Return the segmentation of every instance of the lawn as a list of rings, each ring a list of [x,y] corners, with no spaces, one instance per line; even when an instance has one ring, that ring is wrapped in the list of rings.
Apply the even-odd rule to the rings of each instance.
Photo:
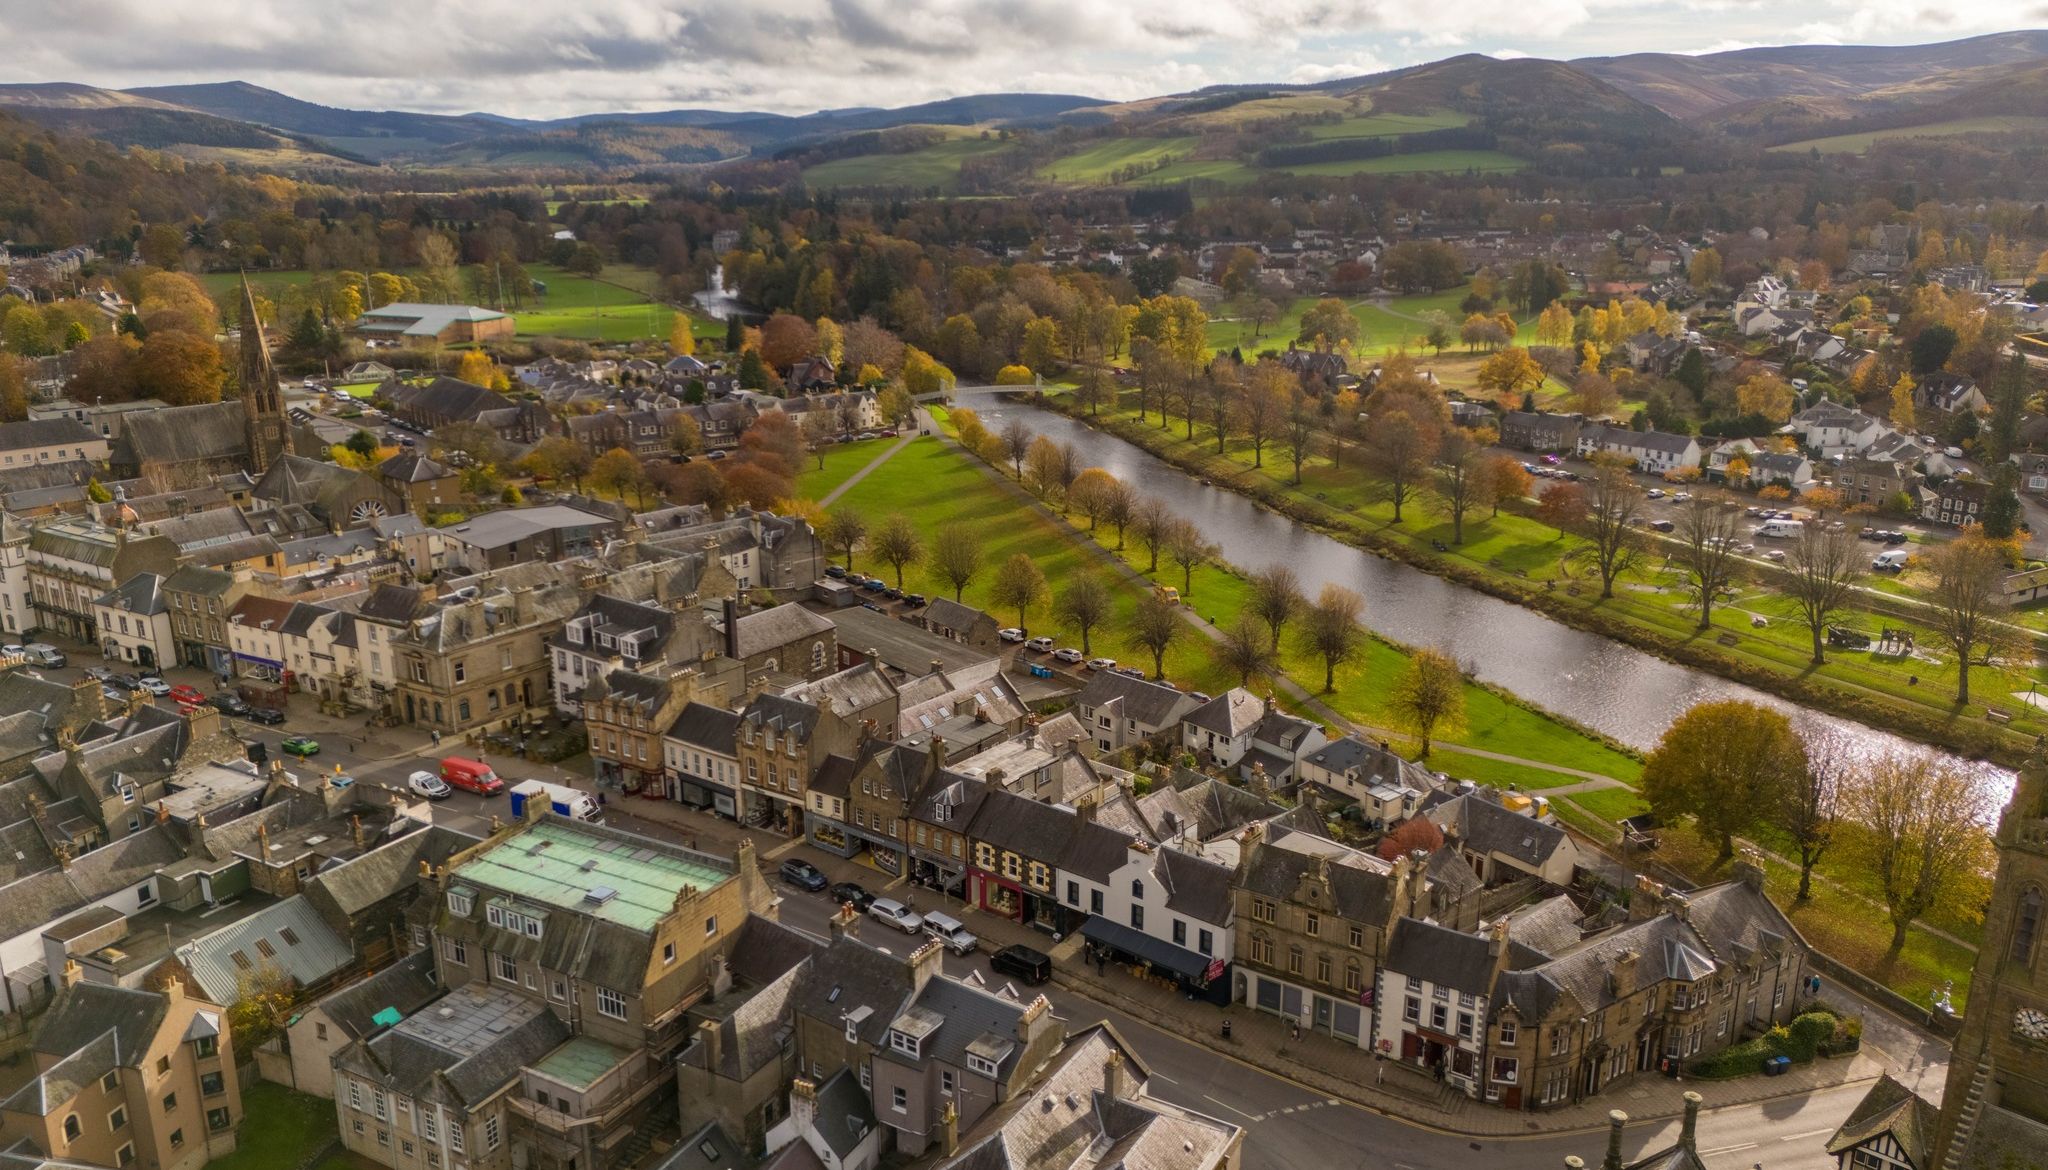
[[[1193,136],[1179,137],[1125,137],[1104,139],[1082,150],[1058,158],[1039,167],[1035,173],[1041,178],[1052,181],[1079,183],[1109,183],[1117,170],[1134,165],[1149,166],[1167,160],[1181,160],[1194,149],[1199,139]]]
[[[382,383],[378,382],[363,382],[340,385],[334,388],[341,390],[356,399],[369,399]]]
[[[1783,152],[1817,151],[1821,153],[1864,153],[1877,141],[1905,138],[1941,137],[1974,134],[2041,132],[2048,129],[2048,117],[2014,116],[1984,116],[1929,124],[1825,137],[1774,146],[1771,150]]]
[[[1306,128],[1308,137],[1315,140],[1397,136],[1432,130],[1460,127],[1469,124],[1471,116],[1448,111],[1436,111],[1420,115],[1380,113],[1349,117],[1338,122],[1312,124]]]
[[[1012,143],[996,137],[960,137],[903,153],[880,153],[836,159],[804,169],[803,180],[812,187],[878,187],[949,191],[955,189],[962,161],[1011,149]]]
[[[248,1081],[242,1085],[243,1110],[237,1151],[207,1163],[205,1170],[296,1170],[337,1136],[334,1102],[261,1081]]]
[[[809,457],[800,481],[800,491],[804,498],[821,500],[885,451],[896,440],[874,440],[832,445],[822,451],[823,468],[819,466],[821,455],[814,453]]]
[[[1364,359],[1401,349],[1421,354],[1428,325],[1416,319],[1431,311],[1441,311],[1449,319],[1454,335],[1465,316],[1459,305],[1471,291],[1469,284],[1431,293],[1402,295],[1384,299],[1360,299],[1349,302],[1360,329],[1353,353]],[[1228,318],[1211,319],[1207,326],[1210,351],[1225,351],[1237,345],[1249,356],[1263,349],[1282,349],[1299,334],[1301,315],[1317,303],[1317,298],[1302,297],[1284,306],[1281,317],[1254,337],[1251,324]],[[1443,364],[1454,367],[1465,356],[1461,347],[1444,351]],[[1534,326],[1532,320],[1523,322],[1517,339],[1526,344]],[[1467,363],[1474,371],[1481,358],[1474,355]]]
[[[1366,174],[1446,173],[1504,173],[1522,170],[1528,165],[1527,161],[1497,150],[1440,150],[1397,154],[1375,158],[1315,163],[1276,168],[1297,176],[1344,177]]]

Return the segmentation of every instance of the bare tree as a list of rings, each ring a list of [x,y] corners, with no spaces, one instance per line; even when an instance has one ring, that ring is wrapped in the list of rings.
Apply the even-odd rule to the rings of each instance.
[[[1015,609],[1018,614],[1018,628],[1026,628],[1028,612],[1043,601],[1047,592],[1047,582],[1042,572],[1028,555],[1020,552],[1012,555],[998,567],[991,585],[990,599],[993,604]]]
[[[897,589],[903,588],[903,573],[906,566],[922,559],[924,552],[923,540],[915,526],[904,513],[893,513],[886,517],[869,541],[870,552],[878,559],[892,566],[895,571]]]
[[[1081,650],[1084,655],[1092,654],[1091,637],[1092,630],[1110,618],[1114,611],[1114,599],[1108,587],[1094,574],[1082,573],[1072,577],[1055,599],[1053,616],[1078,628],[1082,643]]]
[[[1061,499],[1063,511],[1066,505],[1063,479],[1066,460],[1057,442],[1042,435],[1032,439],[1025,453],[1021,481],[1039,499],[1049,502],[1057,496]]]
[[[998,436],[1004,460],[1012,463],[1014,476],[1021,480],[1023,475],[1023,461],[1033,442],[1033,433],[1021,418],[1011,418],[1005,422]]]
[[[1845,781],[1854,760],[1852,746],[1840,732],[1824,724],[1808,722],[1796,729],[1805,746],[1805,768],[1788,775],[1778,789],[1768,821],[1786,835],[1796,852],[1800,868],[1800,884],[1795,898],[1802,903],[1809,898],[1812,873],[1833,840]]]
[[[1117,531],[1117,548],[1120,552],[1124,547],[1126,529],[1134,520],[1139,500],[1136,490],[1126,481],[1112,477],[1102,490],[1101,519],[1111,524]]]
[[[1406,398],[1394,397],[1383,405],[1368,421],[1362,455],[1367,472],[1380,481],[1382,489],[1394,504],[1394,523],[1401,523],[1403,506],[1414,494],[1427,475],[1441,440],[1440,430],[1430,412]]]
[[[821,542],[842,554],[845,569],[851,571],[853,567],[853,552],[867,541],[868,533],[865,519],[851,508],[843,508],[827,514],[817,533]]]
[[[1196,417],[1203,400],[1206,380],[1198,370],[1188,368],[1185,364],[1176,361],[1171,369],[1169,383],[1172,395],[1176,399],[1186,425],[1186,439],[1192,441]]]
[[[1324,692],[1334,691],[1334,669],[1359,654],[1366,641],[1366,633],[1361,624],[1365,600],[1356,592],[1332,583],[1324,586],[1314,603],[1307,609],[1301,628],[1301,641],[1324,660],[1326,669]]]
[[[1719,493],[1699,492],[1679,505],[1674,534],[1677,547],[1673,557],[1684,573],[1687,587],[1700,611],[1699,629],[1710,627],[1712,608],[1721,593],[1731,585],[1741,565],[1736,549],[1742,513],[1734,503]]]
[[[1183,584],[1181,591],[1184,599],[1191,595],[1191,577],[1193,569],[1209,562],[1217,552],[1216,546],[1207,540],[1196,525],[1184,519],[1176,519],[1170,527],[1167,536],[1166,549],[1169,559],[1183,570]]]
[[[1274,645],[1268,640],[1268,631],[1255,615],[1243,611],[1224,631],[1214,651],[1216,664],[1239,676],[1239,686],[1249,686],[1254,677],[1266,678],[1278,670],[1278,660]]]
[[[1811,634],[1813,664],[1824,662],[1824,632],[1837,613],[1846,608],[1855,594],[1865,555],[1855,538],[1847,530],[1829,531],[1819,524],[1805,527],[1789,551],[1785,567],[1788,578],[1783,590],[1794,599]]]
[[[1148,554],[1147,573],[1156,572],[1160,555],[1166,548],[1168,534],[1176,518],[1164,500],[1155,496],[1144,496],[1136,503],[1130,523],[1132,533]]]
[[[1204,392],[1207,400],[1219,455],[1224,452],[1232,403],[1239,392],[1244,372],[1235,361],[1225,358],[1212,365],[1204,382]]]
[[[1306,604],[1297,576],[1290,566],[1276,562],[1252,574],[1248,582],[1251,592],[1248,610],[1269,628],[1271,645],[1279,646],[1284,625],[1303,610]]]
[[[1446,431],[1436,455],[1432,485],[1433,496],[1442,512],[1451,518],[1453,525],[1453,544],[1462,544],[1464,521],[1468,513],[1486,507],[1492,498],[1492,478],[1487,469],[1486,442],[1463,428],[1453,427]]]
[[[1875,875],[1894,930],[1886,957],[1893,960],[1902,952],[1910,924],[1940,905],[1969,906],[1982,882],[1976,876],[1989,867],[1989,839],[1983,828],[1996,804],[1982,775],[1960,761],[1941,760],[1923,753],[1898,753],[1860,766],[1844,791],[1844,809],[1857,825],[1860,860]]]
[[[1602,581],[1601,598],[1612,598],[1614,581],[1635,564],[1640,548],[1633,527],[1644,498],[1642,490],[1632,479],[1626,465],[1616,460],[1596,456],[1594,473],[1586,498],[1588,511],[1581,521],[1582,533],[1591,543],[1590,552]]]
[[[1928,566],[1936,580],[1930,593],[1931,617],[1929,625],[1957,659],[1958,673],[1956,700],[1960,706],[1969,703],[1969,675],[1974,657],[1987,663],[2012,646],[2011,628],[2004,620],[2010,608],[2001,587],[2007,568],[2001,549],[1976,535],[1966,535],[1924,554]]]
[[[1303,465],[1313,452],[1319,432],[1320,420],[1315,409],[1315,400],[1298,386],[1291,392],[1281,435],[1282,444],[1291,461],[1294,484],[1301,485]]]
[[[952,524],[939,529],[931,549],[930,570],[955,589],[955,601],[959,601],[964,587],[973,580],[981,567],[982,547],[980,539],[968,525]]]
[[[1151,594],[1141,600],[1133,616],[1129,638],[1130,645],[1152,654],[1155,678],[1163,678],[1163,659],[1165,654],[1187,629],[1178,607],[1156,594]]]

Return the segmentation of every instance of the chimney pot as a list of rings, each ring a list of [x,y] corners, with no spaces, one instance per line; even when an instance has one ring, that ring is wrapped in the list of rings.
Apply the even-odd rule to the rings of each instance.
[[[1679,1144],[1686,1150],[1696,1152],[1696,1129],[1698,1117],[1703,1100],[1699,1093],[1689,1090],[1683,1094],[1684,1106],[1684,1114]]]
[[[1622,1145],[1623,1130],[1629,1116],[1621,1110],[1611,1110],[1608,1115],[1610,1126],[1608,1146],[1602,1170],[1623,1170]]]

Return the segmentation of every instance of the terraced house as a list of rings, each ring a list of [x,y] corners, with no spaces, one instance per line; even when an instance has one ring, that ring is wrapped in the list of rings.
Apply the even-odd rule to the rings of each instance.
[[[446,1170],[457,1165],[582,1170],[625,1164],[644,1149],[641,1125],[674,1088],[674,1057],[694,1033],[690,1008],[718,994],[730,978],[725,965],[752,912],[769,909],[773,897],[760,877],[749,844],[733,859],[715,857],[623,832],[537,813],[532,823],[506,829],[431,871],[431,928],[440,982],[451,990],[388,1032],[345,1048],[335,1058],[337,1111],[348,1148],[398,1170]]]
[[[581,571],[577,565],[529,564],[451,581],[439,596],[429,600],[421,591],[386,586],[382,593],[414,593],[413,616],[388,640],[395,674],[389,710],[407,723],[451,734],[510,725],[524,719],[531,707],[547,705],[550,668],[545,639],[582,604]],[[407,608],[387,596],[378,612],[402,612]]]
[[[36,525],[29,538],[26,561],[28,587],[37,618],[35,625],[87,645],[99,643],[95,604],[98,599],[140,572],[168,575],[178,566],[178,546],[165,536],[131,534],[126,528],[109,526],[81,517],[63,517]]]

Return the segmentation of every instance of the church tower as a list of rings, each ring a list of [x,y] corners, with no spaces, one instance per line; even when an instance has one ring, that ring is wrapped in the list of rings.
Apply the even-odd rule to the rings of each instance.
[[[261,477],[282,455],[291,453],[289,430],[281,402],[281,391],[256,309],[252,291],[244,273],[241,284],[242,297],[240,336],[239,387],[245,415],[245,430],[251,477]]]
[[[2048,746],[2038,740],[2022,769],[1995,831],[1996,871],[1961,1032],[1955,1042],[1939,1119],[1933,1164],[1940,1170],[2004,1166],[2007,1151],[2019,1154],[2018,1166],[2036,1165],[2048,1147]]]

